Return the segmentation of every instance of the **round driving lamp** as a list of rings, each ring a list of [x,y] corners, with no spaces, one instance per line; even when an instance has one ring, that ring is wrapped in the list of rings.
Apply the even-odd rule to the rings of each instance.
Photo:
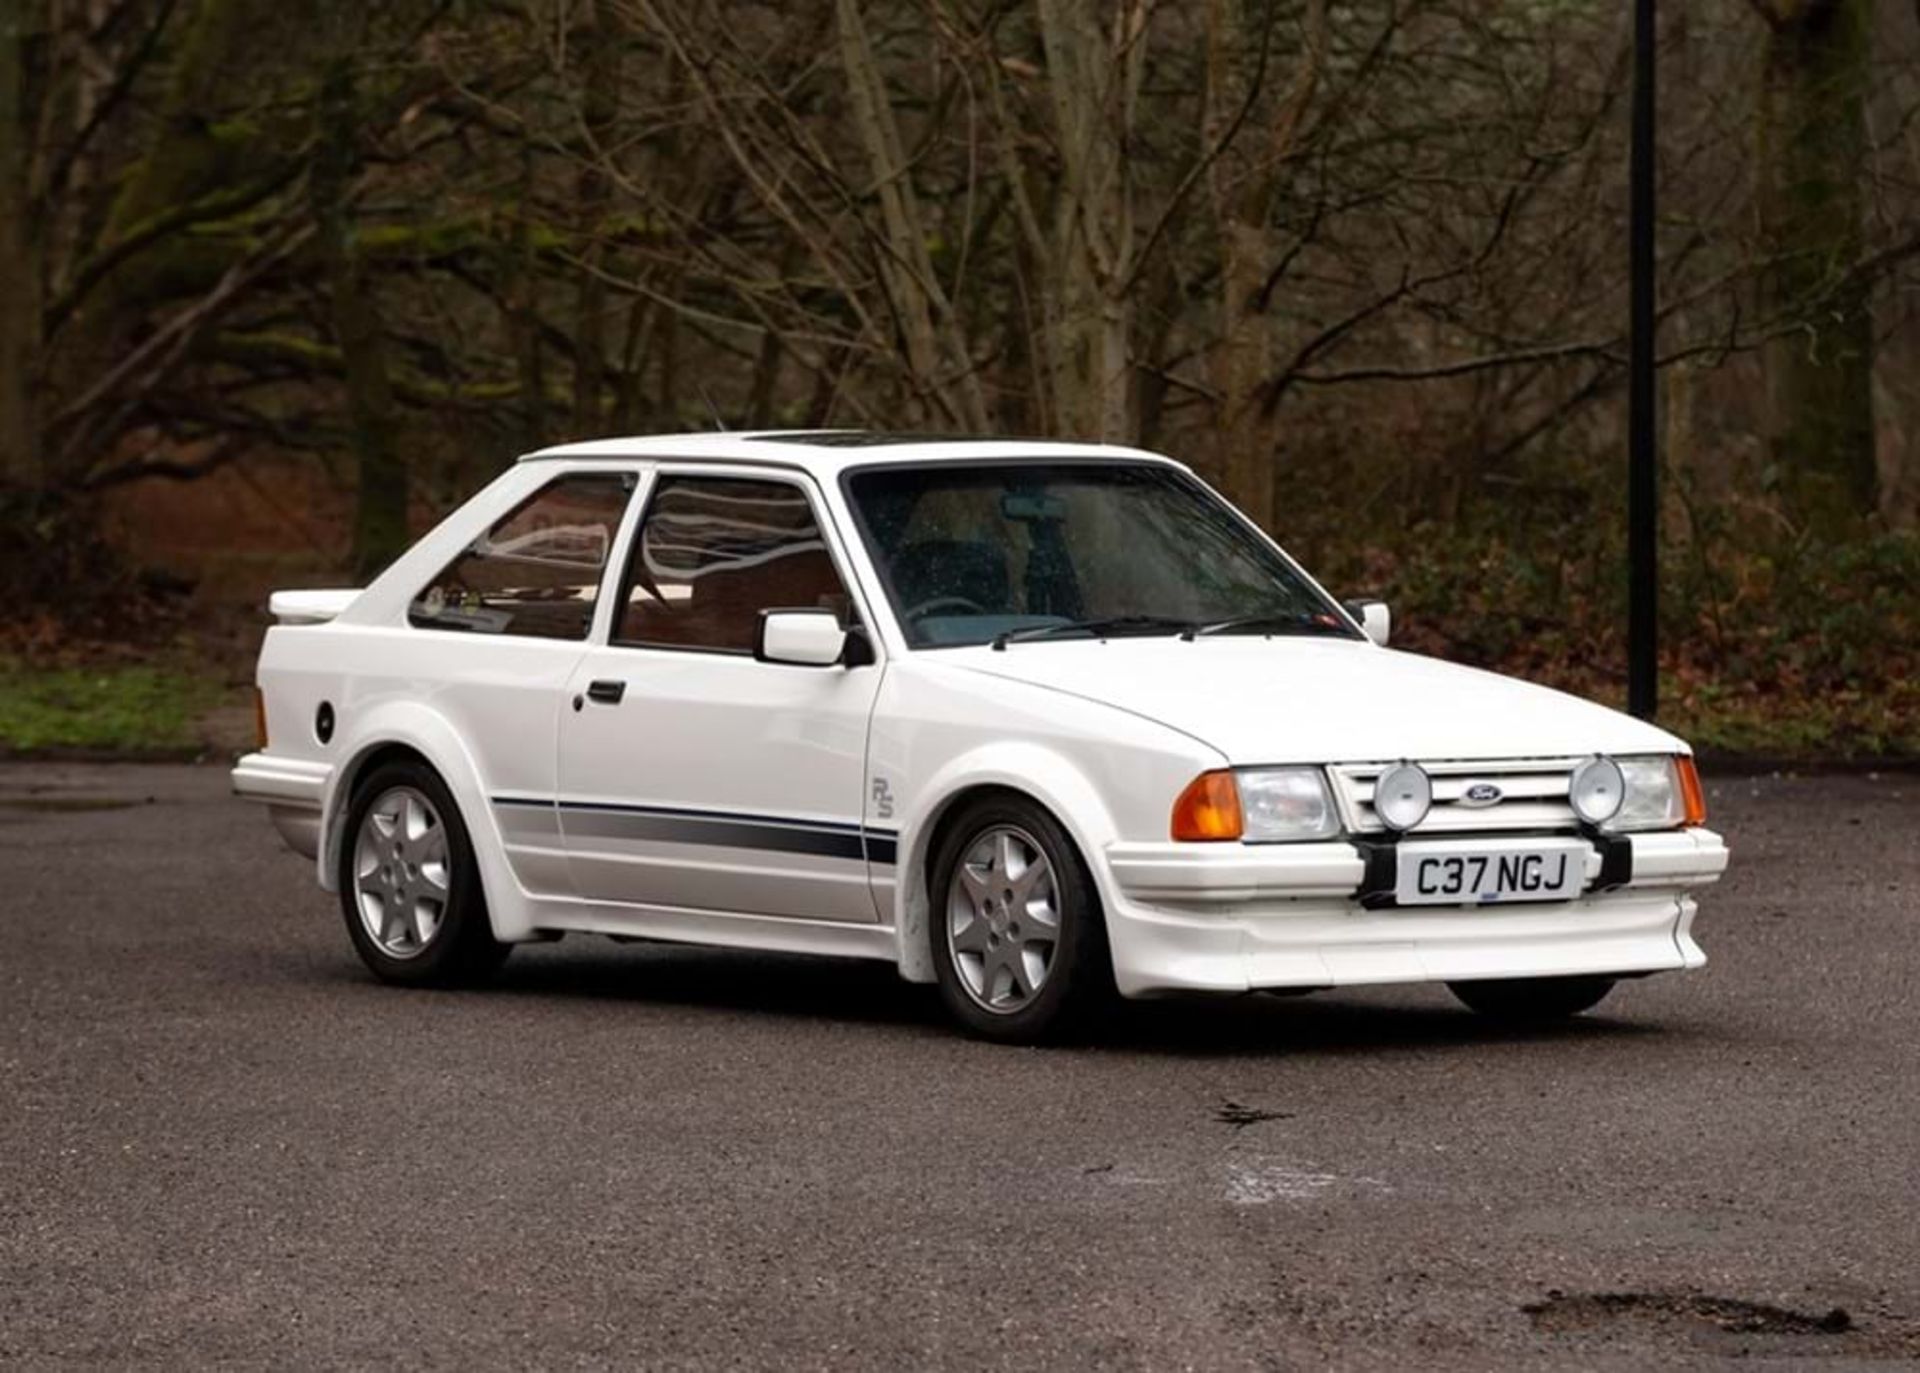
[[[1414,763],[1404,762],[1390,768],[1376,780],[1372,804],[1376,815],[1391,831],[1400,832],[1411,830],[1427,817],[1432,801],[1431,779],[1422,767]]]
[[[1625,780],[1620,766],[1612,759],[1603,755],[1597,755],[1580,763],[1571,774],[1569,797],[1572,808],[1580,820],[1590,825],[1600,826],[1612,819],[1620,810],[1625,798]]]

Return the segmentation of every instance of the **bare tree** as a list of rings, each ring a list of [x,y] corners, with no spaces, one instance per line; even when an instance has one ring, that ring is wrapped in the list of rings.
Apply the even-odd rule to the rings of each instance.
[[[38,426],[35,414],[33,372],[39,328],[41,270],[28,185],[31,140],[26,99],[26,48],[33,9],[21,3],[0,7],[0,282],[9,283],[0,294],[0,488],[35,489],[39,484]]]
[[[1872,280],[1862,269],[1868,172],[1865,108],[1869,90],[1868,43],[1872,25],[1872,0],[1751,0],[1767,27],[1758,127],[1759,200],[1766,264],[1761,283],[1765,301],[1795,326],[1769,344],[1768,371],[1775,462],[1795,513],[1827,534],[1840,533],[1874,512],[1878,499],[1872,395],[1874,336],[1868,306]]]

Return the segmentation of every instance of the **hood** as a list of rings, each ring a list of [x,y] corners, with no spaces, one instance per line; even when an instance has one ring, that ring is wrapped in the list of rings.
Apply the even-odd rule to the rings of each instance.
[[[1630,716],[1564,693],[1503,676],[1355,641],[1225,636],[1188,642],[1169,637],[1012,644],[999,653],[983,645],[926,655],[970,672],[1022,682],[1110,705],[1165,724],[1217,748],[1232,764],[1501,758],[1686,751],[1678,739]]]

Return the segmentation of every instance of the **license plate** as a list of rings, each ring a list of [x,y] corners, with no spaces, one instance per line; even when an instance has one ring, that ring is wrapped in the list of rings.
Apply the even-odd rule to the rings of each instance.
[[[1583,890],[1588,845],[1577,841],[1519,841],[1505,844],[1439,845],[1402,844],[1399,848],[1395,898],[1399,905],[1470,905],[1571,900]]]

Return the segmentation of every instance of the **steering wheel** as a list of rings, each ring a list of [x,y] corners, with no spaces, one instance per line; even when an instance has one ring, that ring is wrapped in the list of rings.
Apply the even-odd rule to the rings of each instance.
[[[966,597],[955,595],[948,595],[931,598],[905,610],[904,619],[916,621],[943,610],[955,610],[982,615],[989,614],[985,607]]]

